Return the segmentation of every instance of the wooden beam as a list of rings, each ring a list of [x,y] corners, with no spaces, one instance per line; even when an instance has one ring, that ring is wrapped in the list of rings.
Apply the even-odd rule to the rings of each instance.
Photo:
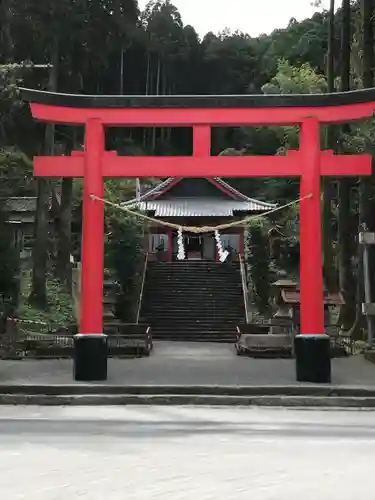
[[[225,127],[248,126],[293,126],[301,124],[307,116],[313,116],[322,124],[329,123],[334,124],[362,120],[373,115],[375,103],[371,102],[332,106],[270,107],[261,108],[237,107],[224,108],[218,100],[217,107],[194,107],[194,99],[190,99],[188,107],[136,107],[116,108],[112,107],[94,108],[39,104],[41,103],[31,103],[31,110],[34,118],[41,121],[69,125],[83,125],[92,118],[98,118],[106,126],[153,127],[189,127],[197,125],[205,125]]]
[[[113,152],[106,152],[103,156],[103,176],[107,178],[124,177],[197,177],[201,178],[208,177],[236,177],[298,177],[302,174],[303,162],[299,152],[295,151],[285,156],[248,156],[236,157],[226,156],[178,157],[118,156]],[[328,152],[321,152],[321,176],[362,176],[371,174],[372,162],[370,155],[333,155]],[[69,157],[65,156],[55,157],[34,157],[34,175],[38,177],[84,177],[84,153],[78,152]]]

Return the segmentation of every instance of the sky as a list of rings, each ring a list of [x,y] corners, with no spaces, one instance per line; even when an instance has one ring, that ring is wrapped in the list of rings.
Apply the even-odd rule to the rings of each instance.
[[[216,33],[227,28],[233,31],[238,30],[255,37],[263,33],[271,33],[274,29],[287,27],[289,20],[294,17],[298,21],[310,17],[317,9],[311,6],[312,0],[197,0],[172,0],[172,2],[180,11],[184,24],[189,24],[193,26],[201,37],[209,31]],[[149,0],[139,0],[139,6],[142,10]],[[327,6],[328,0],[323,0],[323,4]]]

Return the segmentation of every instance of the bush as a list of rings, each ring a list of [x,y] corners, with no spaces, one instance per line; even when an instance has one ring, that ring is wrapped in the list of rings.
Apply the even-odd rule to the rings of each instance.
[[[270,304],[271,287],[270,278],[270,254],[268,240],[266,231],[264,229],[262,220],[254,220],[248,228],[248,239],[247,243],[248,249],[248,262],[251,279],[253,295],[254,301],[260,313],[265,313],[269,310]]]
[[[2,326],[7,316],[13,315],[13,314],[18,304],[19,294],[19,254],[14,245],[13,238],[13,232],[5,222],[2,214],[0,211],[0,312],[2,319]]]
[[[46,333],[51,331],[55,331],[61,328],[64,329],[70,327],[76,323],[73,312],[73,305],[71,296],[55,277],[48,276],[47,281],[47,296],[48,306],[47,310],[41,310],[34,307],[29,303],[28,298],[30,294],[32,284],[31,281],[31,272],[29,271],[24,273],[22,278],[21,303],[18,313],[19,318],[26,321],[41,322],[37,330],[41,333]]]
[[[143,226],[139,219],[120,212],[115,212],[107,220],[107,225],[110,229],[105,247],[105,268],[110,269],[114,271],[121,287],[121,296],[119,299],[117,310],[117,316],[124,321],[131,322],[135,320],[135,305],[138,299],[139,286],[139,281],[141,277],[142,248]]]

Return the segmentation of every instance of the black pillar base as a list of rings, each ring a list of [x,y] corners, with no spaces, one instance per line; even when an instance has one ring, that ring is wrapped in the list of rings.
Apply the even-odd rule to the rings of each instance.
[[[319,334],[321,335],[299,335],[295,337],[296,376],[297,375],[297,382],[324,383],[331,383],[331,364],[330,343],[330,339],[328,335]]]
[[[74,337],[74,379],[77,381],[103,381],[107,380],[107,336],[103,334],[79,334]]]

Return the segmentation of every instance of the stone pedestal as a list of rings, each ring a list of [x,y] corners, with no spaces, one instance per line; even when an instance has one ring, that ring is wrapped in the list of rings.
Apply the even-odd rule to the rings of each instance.
[[[296,374],[298,382],[325,383],[331,383],[331,366],[330,343],[330,339],[328,335],[322,334],[317,335],[296,335],[295,340]]]
[[[107,336],[103,334],[79,334],[74,337],[74,379],[77,381],[84,381],[88,382],[93,381],[103,381],[107,380]]]

